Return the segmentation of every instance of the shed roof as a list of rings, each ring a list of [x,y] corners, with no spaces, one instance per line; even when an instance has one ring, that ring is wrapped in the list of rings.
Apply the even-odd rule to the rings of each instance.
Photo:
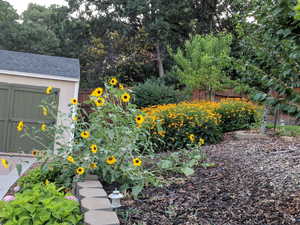
[[[28,73],[38,74],[42,76],[43,75],[50,75],[69,78],[80,78],[80,67],[78,59],[62,57],[52,56],[20,52],[3,50],[0,50],[0,70],[13,71]]]

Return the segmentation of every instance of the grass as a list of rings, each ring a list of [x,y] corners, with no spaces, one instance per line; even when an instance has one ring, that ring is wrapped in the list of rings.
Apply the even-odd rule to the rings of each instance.
[[[286,125],[282,126],[277,126],[277,131],[279,135],[284,136],[300,136],[300,126],[292,125]],[[274,125],[269,124],[267,127],[268,128],[274,128]]]

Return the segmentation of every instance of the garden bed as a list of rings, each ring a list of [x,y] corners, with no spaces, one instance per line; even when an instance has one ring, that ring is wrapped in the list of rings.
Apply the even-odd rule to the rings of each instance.
[[[123,207],[119,212],[121,224],[131,225],[135,224],[188,225],[212,225],[242,225],[282,224],[291,225],[300,219],[300,190],[299,181],[300,167],[299,163],[300,155],[300,138],[294,138],[288,142],[277,137],[271,137],[267,139],[251,140],[236,140],[233,134],[227,134],[224,141],[220,144],[202,147],[211,162],[215,162],[218,166],[206,169],[197,167],[195,174],[189,178],[179,175],[175,176],[172,174],[168,179],[173,183],[165,187],[157,188],[150,187],[144,190],[140,199],[136,201],[129,199],[123,201]]]

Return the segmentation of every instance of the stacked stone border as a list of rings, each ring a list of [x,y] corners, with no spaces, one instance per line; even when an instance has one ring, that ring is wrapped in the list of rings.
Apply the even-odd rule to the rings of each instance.
[[[107,194],[103,188],[102,184],[101,184],[96,175],[88,175],[83,182],[77,182],[75,185],[74,190],[76,197],[80,200],[81,209],[84,214],[84,224],[89,225],[119,225],[120,223],[116,214],[112,209]]]

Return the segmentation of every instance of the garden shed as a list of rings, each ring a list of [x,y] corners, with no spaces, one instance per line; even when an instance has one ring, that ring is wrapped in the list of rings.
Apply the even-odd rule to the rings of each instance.
[[[23,121],[29,127],[36,126],[43,122],[43,118],[42,111],[40,106],[42,97],[45,97],[45,91],[48,86],[52,86],[57,100],[58,111],[69,115],[69,109],[68,105],[71,98],[77,98],[78,96],[80,77],[79,59],[43,55],[19,52],[0,50],[0,152],[30,153],[34,145],[29,139],[23,138],[17,132],[16,128],[18,121]]]

